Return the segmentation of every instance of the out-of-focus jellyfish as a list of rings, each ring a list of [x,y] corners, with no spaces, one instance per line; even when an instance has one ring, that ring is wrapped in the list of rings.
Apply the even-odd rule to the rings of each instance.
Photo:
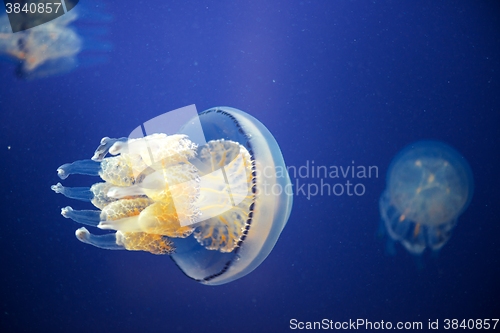
[[[399,241],[411,254],[421,254],[427,247],[434,251],[438,250],[448,241],[460,215],[464,212],[471,200],[473,192],[473,179],[471,170],[465,158],[453,148],[441,142],[431,141],[421,141],[410,145],[399,153],[392,161],[387,174],[386,187],[379,201],[379,207],[382,221],[389,235],[395,241]]]
[[[63,74],[77,67],[102,62],[104,51],[110,50],[110,44],[96,38],[105,32],[105,28],[99,27],[100,32],[96,34],[96,29],[84,26],[80,29],[75,29],[75,22],[83,16],[82,20],[92,22],[104,22],[110,18],[102,14],[93,14],[81,5],[53,20],[26,30],[13,33],[8,17],[5,13],[0,16],[0,56],[16,64],[16,73],[20,78],[31,79],[40,78],[54,75]],[[82,57],[78,55],[85,50],[92,54]],[[38,3],[51,2],[48,0],[39,0]]]
[[[114,139],[104,138],[91,160],[82,160],[58,167],[58,176],[63,180],[71,174],[99,175],[104,181],[87,188],[67,188],[58,183],[51,189],[68,197],[92,202],[99,210],[74,210],[70,207],[62,208],[62,215],[77,222],[102,229],[117,230],[103,235],[92,235],[86,228],[77,229],[76,236],[80,241],[105,249],[143,250],[156,254],[168,254],[186,275],[204,284],[215,285],[231,282],[253,271],[270,253],[287,221],[292,207],[291,180],[286,172],[277,174],[273,170],[287,170],[278,144],[266,127],[255,118],[237,109],[226,107],[217,107],[205,111],[188,121],[173,135],[157,133],[132,139],[128,138]],[[104,157],[109,153],[115,157]]]

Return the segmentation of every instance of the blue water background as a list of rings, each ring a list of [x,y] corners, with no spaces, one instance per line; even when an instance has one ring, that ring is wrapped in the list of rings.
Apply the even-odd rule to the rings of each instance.
[[[0,332],[289,332],[290,320],[311,321],[323,320],[420,321],[427,325],[428,320],[499,318],[500,198],[499,158],[500,146],[500,11],[497,1],[321,1],[108,1],[95,11],[104,11],[114,19],[95,23],[107,31],[103,38],[113,45],[106,63],[77,69],[65,75],[31,81],[18,80],[12,63],[0,63],[0,205],[2,213],[0,228]],[[224,286],[208,287],[188,279],[168,257],[125,251],[105,251],[78,242],[74,235],[77,224],[59,215],[61,206],[84,207],[51,191],[49,187],[59,181],[55,168],[64,163],[91,157],[101,138],[127,136],[136,126],[164,112],[195,103],[199,111],[218,105],[234,106],[255,116],[267,126],[281,146],[286,163],[297,168],[306,164],[346,166],[378,166],[378,177],[350,180],[364,185],[366,192],[361,196],[296,195],[290,219],[270,256],[252,274]],[[385,174],[393,156],[409,143],[424,139],[441,140],[456,148],[470,163],[475,179],[475,194],[469,207],[460,218],[449,243],[437,254],[414,258],[398,244],[392,256],[379,232],[378,200],[385,186]],[[89,183],[94,179],[73,176],[65,184],[74,186]],[[317,178],[298,180],[309,184],[321,182]],[[345,179],[325,179],[332,185]]]

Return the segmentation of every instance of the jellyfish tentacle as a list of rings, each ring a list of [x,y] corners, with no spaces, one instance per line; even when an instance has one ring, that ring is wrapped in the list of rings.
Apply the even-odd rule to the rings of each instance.
[[[54,192],[62,194],[67,197],[73,199],[89,202],[93,199],[94,195],[90,189],[89,187],[65,187],[60,183],[55,184],[57,185],[52,185],[51,188]]]
[[[100,222],[101,211],[97,210],[74,210],[72,207],[68,206],[61,209],[61,215],[65,217],[65,218],[69,218],[78,223],[95,227],[97,227]]]
[[[143,231],[142,227],[139,221],[139,216],[132,216],[130,217],[126,217],[114,220],[109,220],[107,219],[101,222],[96,226],[100,229],[105,230],[113,230],[127,232],[139,232]]]
[[[104,137],[103,139],[102,137],[100,144],[97,149],[96,149],[92,158],[90,158],[94,161],[102,161],[106,155],[107,155],[111,148],[111,147],[115,145],[115,143],[123,142],[127,142],[128,138],[124,137],[120,138],[114,138]],[[112,156],[117,154],[114,154],[111,152]]]
[[[101,171],[101,166],[100,162],[98,162],[91,160],[80,160],[72,163],[68,163],[60,166],[57,170],[58,176],[62,179],[66,179],[69,175],[74,174],[78,174],[94,176],[99,176],[99,172]]]
[[[138,196],[145,195],[145,191],[144,190],[141,186],[137,185],[131,185],[133,186],[126,187],[114,186],[109,188],[107,195],[110,198],[114,199],[118,199],[133,196]]]
[[[118,231],[115,233],[100,235],[91,234],[85,227],[83,227],[76,230],[75,235],[81,242],[92,245],[99,248],[113,250],[147,251],[153,254],[161,255],[164,254],[171,254],[175,249],[172,242],[166,237],[159,235],[153,235],[139,232],[125,233]]]
[[[77,239],[84,243],[92,245],[99,248],[113,250],[126,250],[125,246],[117,244],[117,240],[115,232],[111,234],[97,235],[91,234],[85,227],[83,227],[76,230],[75,235]]]

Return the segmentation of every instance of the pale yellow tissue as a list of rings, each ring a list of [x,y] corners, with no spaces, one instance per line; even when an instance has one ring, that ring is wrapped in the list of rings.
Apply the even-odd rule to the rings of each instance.
[[[150,234],[139,232],[127,232],[123,233],[119,231],[116,234],[116,241],[118,245],[124,246],[127,250],[136,251],[146,251],[151,253],[160,255],[163,254],[171,254],[175,249],[172,242],[167,238],[160,235]]]
[[[115,201],[109,204],[102,209],[101,217],[105,217],[105,221],[112,221],[117,220],[128,217],[140,215],[139,214],[153,202],[147,198],[135,198],[133,199],[123,199]]]
[[[181,227],[179,221],[179,215],[183,218],[189,218],[185,215],[190,213],[187,212],[178,211],[171,200],[170,202],[157,202],[147,207],[141,214],[139,218],[139,222],[142,230],[148,233],[163,235],[171,237],[178,237],[183,238],[189,236],[193,230],[192,226]]]

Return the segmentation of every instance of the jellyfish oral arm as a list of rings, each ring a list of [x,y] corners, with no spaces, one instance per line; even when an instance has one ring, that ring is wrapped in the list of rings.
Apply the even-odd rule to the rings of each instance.
[[[65,164],[61,166],[57,169],[58,176],[62,179],[66,179],[69,175],[74,174],[78,174],[94,176],[99,176],[99,171],[101,170],[101,166],[100,162],[95,161],[91,160],[81,160],[71,163]]]
[[[89,232],[85,227],[83,227],[76,230],[75,235],[77,239],[84,243],[92,245],[99,248],[111,250],[126,250],[126,248],[122,245],[117,244],[117,239],[115,233],[110,234],[98,235],[94,235]]]
[[[51,188],[54,192],[62,194],[65,196],[69,198],[83,201],[90,202],[94,196],[95,195],[91,192],[89,187],[75,187],[73,188],[69,187],[65,187],[60,183],[55,184],[57,185],[52,185]]]
[[[69,206],[61,209],[61,215],[65,217],[65,218],[69,218],[78,223],[94,227],[97,227],[100,221],[100,217],[101,211],[91,210],[73,210],[73,208]]]
[[[128,139],[128,138],[124,137],[120,138],[114,138],[104,137],[103,139],[102,137],[100,144],[94,153],[93,157],[91,159],[94,161],[102,161],[109,151],[112,155],[116,155],[117,153],[115,152],[116,148],[112,150],[112,147],[116,145],[117,148],[121,143],[126,143]]]

